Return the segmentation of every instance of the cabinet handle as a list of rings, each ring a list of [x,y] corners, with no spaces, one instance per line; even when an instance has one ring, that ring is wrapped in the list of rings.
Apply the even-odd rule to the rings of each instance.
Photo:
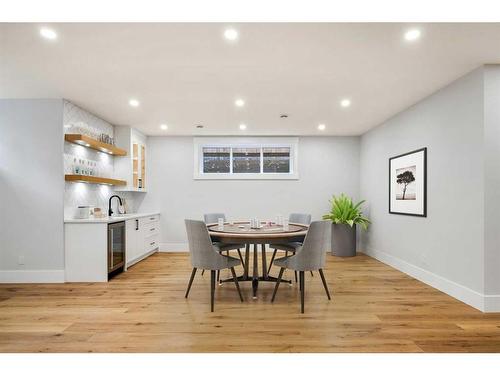
[[[155,229],[156,228],[151,228],[150,231],[154,231]]]
[[[139,221],[140,220],[136,219],[136,230],[139,230]]]
[[[155,218],[154,217],[150,217],[150,220],[154,220]]]
[[[156,242],[152,242],[151,244],[150,242],[150,245],[154,245],[155,243]]]

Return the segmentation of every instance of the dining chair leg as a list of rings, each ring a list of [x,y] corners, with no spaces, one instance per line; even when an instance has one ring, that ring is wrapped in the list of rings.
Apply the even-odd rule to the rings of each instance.
[[[271,302],[274,302],[275,297],[280,283],[282,278],[282,276],[284,272],[285,268],[282,267],[281,269],[280,267],[280,271],[276,282],[274,291],[272,297]]]
[[[215,270],[211,270],[211,312],[214,312],[214,304],[215,290],[216,276],[216,272]]]
[[[201,275],[203,276],[205,271],[203,268]]]
[[[297,271],[294,271],[295,279],[296,284],[298,282]]]
[[[250,251],[250,244],[246,244],[245,249],[245,256],[244,273],[244,277],[247,278],[249,273]]]
[[[262,277],[267,280],[268,276],[267,270],[268,272],[266,253],[266,246],[265,244],[261,244],[261,248],[262,264]]]
[[[313,276],[314,276],[312,269],[310,272],[312,277]]]
[[[188,298],[188,295],[190,291],[197,269],[196,267],[193,267],[189,282],[187,290],[185,296],[185,298]]]
[[[267,272],[269,274],[272,267],[273,262],[277,253],[277,249],[274,249],[274,251],[272,255],[272,258],[271,258]]]
[[[216,277],[217,283],[221,284],[220,283],[220,270],[217,270],[217,274]]]
[[[301,303],[301,313],[304,313],[305,286],[305,278],[304,271],[299,271],[300,285]]]
[[[241,302],[243,302],[244,301],[239,285],[234,267],[231,267],[230,269],[232,274],[233,280],[235,284],[240,297]]]
[[[328,288],[325,277],[324,276],[323,269],[319,269],[319,271],[322,281],[325,291],[329,300],[331,300],[330,294]]]
[[[240,249],[237,249],[238,254],[243,267],[244,269],[245,267],[245,263],[242,256]]]

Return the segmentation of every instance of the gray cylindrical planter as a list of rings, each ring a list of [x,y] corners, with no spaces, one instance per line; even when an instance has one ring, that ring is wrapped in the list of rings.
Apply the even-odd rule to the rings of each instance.
[[[332,224],[332,236],[331,240],[332,250],[332,255],[342,257],[351,257],[356,255],[356,225],[350,226],[346,224]]]

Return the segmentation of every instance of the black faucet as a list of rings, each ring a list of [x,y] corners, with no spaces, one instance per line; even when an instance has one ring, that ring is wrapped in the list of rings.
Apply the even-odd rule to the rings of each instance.
[[[121,204],[122,206],[122,202],[121,198],[117,195],[112,195],[109,199],[108,211],[108,215],[111,217],[113,213],[113,211],[111,207],[111,202],[114,197],[118,198],[120,206]]]

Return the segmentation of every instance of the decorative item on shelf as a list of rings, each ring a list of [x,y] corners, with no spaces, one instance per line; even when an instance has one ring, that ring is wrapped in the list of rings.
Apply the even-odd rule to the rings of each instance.
[[[389,160],[389,213],[405,215],[427,217],[427,187],[427,168],[426,164],[427,148],[422,148],[407,153],[392,157]]]
[[[80,167],[77,161],[77,160],[76,156],[73,160],[73,167],[72,165],[73,174],[80,174]]]
[[[104,133],[101,133],[97,139],[98,140],[104,143],[109,144],[114,146],[115,144],[115,139]]]
[[[76,156],[73,160],[72,170],[73,174],[79,175],[90,176],[95,176],[98,174],[97,171],[97,163],[96,161],[79,158],[77,160]]]
[[[331,247],[332,255],[343,257],[356,256],[356,225],[359,224],[366,230],[370,222],[362,213],[360,207],[364,202],[363,200],[354,205],[352,199],[343,193],[337,197],[334,195],[330,201],[332,206],[329,214],[323,215],[323,220],[332,220]]]
[[[87,175],[87,169],[85,167],[84,159],[79,159],[80,170],[80,174],[83,175]]]

